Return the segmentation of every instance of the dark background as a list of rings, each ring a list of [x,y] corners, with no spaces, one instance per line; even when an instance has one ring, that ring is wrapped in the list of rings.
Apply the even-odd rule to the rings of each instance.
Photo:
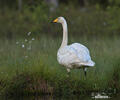
[[[51,36],[56,36],[56,32],[57,32],[61,31],[60,27],[55,26],[50,23],[50,21],[59,16],[63,16],[67,19],[69,26],[71,36],[74,32],[74,35],[81,35],[90,36],[88,35],[97,36],[104,36],[102,37],[117,35],[117,37],[120,33],[120,6],[120,0],[0,0],[0,38],[9,38],[7,39],[22,38],[28,32],[33,32],[35,36],[38,36],[44,34],[49,36],[49,35],[49,33],[53,35],[50,35]]]

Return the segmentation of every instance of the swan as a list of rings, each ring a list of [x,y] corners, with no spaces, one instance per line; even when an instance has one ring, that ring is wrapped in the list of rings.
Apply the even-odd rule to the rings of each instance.
[[[85,76],[86,76],[86,72],[88,67],[92,67],[96,64],[91,60],[90,54],[88,48],[83,45],[79,43],[74,43],[70,45],[68,45],[68,34],[67,23],[64,17],[59,17],[54,20],[52,21],[55,23],[61,23],[63,28],[63,38],[60,48],[58,49],[57,56],[58,63],[66,67],[67,69],[68,74],[72,68],[73,70],[74,68],[78,69],[82,68],[84,71]]]

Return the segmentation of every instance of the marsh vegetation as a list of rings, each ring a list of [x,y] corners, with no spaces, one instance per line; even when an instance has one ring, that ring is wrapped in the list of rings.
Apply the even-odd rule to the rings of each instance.
[[[110,92],[115,93],[120,91],[120,20],[119,22],[120,14],[120,10],[119,6],[108,6],[103,9],[98,3],[94,5],[85,7],[76,7],[71,4],[67,6],[61,4],[58,9],[54,12],[50,13],[48,7],[44,3],[36,6],[24,6],[24,10],[21,12],[19,12],[15,9],[10,9],[6,7],[0,11],[0,94],[11,95],[36,94],[53,94],[58,95],[81,94],[86,94],[92,91],[99,91]],[[74,42],[78,42],[83,44],[89,48],[93,60],[96,64],[94,68],[88,68],[88,75],[86,80],[84,76],[83,70],[72,70],[68,79],[66,69],[62,66],[58,64],[56,57],[57,51],[61,43],[62,35],[62,27],[49,23],[55,18],[59,16],[64,16],[68,22],[69,36],[69,44]]]
[[[83,70],[72,70],[68,79],[67,74],[67,72],[65,68],[58,64],[56,57],[57,49],[58,49],[61,42],[61,38],[55,38],[43,36],[43,37],[39,38],[39,40],[35,40],[31,42],[31,47],[30,51],[27,47],[29,46],[29,42],[25,44],[24,39],[23,40],[19,40],[19,44],[16,44],[16,41],[4,41],[6,40],[1,41],[0,58],[1,62],[0,63],[0,92],[3,93],[13,94],[36,93],[42,93],[59,94],[84,93],[88,93],[91,91],[97,91],[114,92],[118,92],[120,88],[119,82],[120,80],[120,75],[119,71],[120,71],[119,65],[120,67],[120,61],[119,63],[120,57],[119,55],[120,51],[120,46],[119,48],[120,39],[119,37],[109,38],[97,38],[93,37],[89,38],[85,37],[77,37],[75,38],[71,37],[69,43],[76,42],[76,41],[81,43],[85,45],[90,49],[92,58],[96,62],[96,66],[93,68],[89,68],[88,71],[88,75],[86,80],[84,76]],[[21,43],[24,43],[25,46],[23,48]]]

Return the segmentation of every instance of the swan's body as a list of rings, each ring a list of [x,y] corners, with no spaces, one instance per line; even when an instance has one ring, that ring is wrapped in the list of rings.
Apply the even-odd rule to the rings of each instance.
[[[66,20],[62,17],[59,17],[52,22],[54,22],[61,23],[63,28],[63,40],[61,45],[57,53],[57,59],[59,63],[60,64],[66,67],[68,72],[70,72],[70,69],[75,68],[79,68],[77,69],[82,68],[83,68],[85,72],[86,75],[86,69],[87,67],[91,67],[95,65],[95,64],[91,59],[89,51],[84,45],[78,43],[74,43],[70,45],[67,45],[68,41],[68,33]]]

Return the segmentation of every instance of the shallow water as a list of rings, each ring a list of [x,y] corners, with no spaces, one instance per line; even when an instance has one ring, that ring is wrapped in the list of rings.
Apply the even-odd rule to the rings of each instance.
[[[36,96],[22,97],[8,98],[4,98],[6,97],[2,98],[1,96],[0,100],[120,100],[120,93],[119,95],[115,95],[111,97],[107,98],[101,98],[103,97],[99,98],[94,98],[91,96],[74,96],[60,97],[46,96]]]

